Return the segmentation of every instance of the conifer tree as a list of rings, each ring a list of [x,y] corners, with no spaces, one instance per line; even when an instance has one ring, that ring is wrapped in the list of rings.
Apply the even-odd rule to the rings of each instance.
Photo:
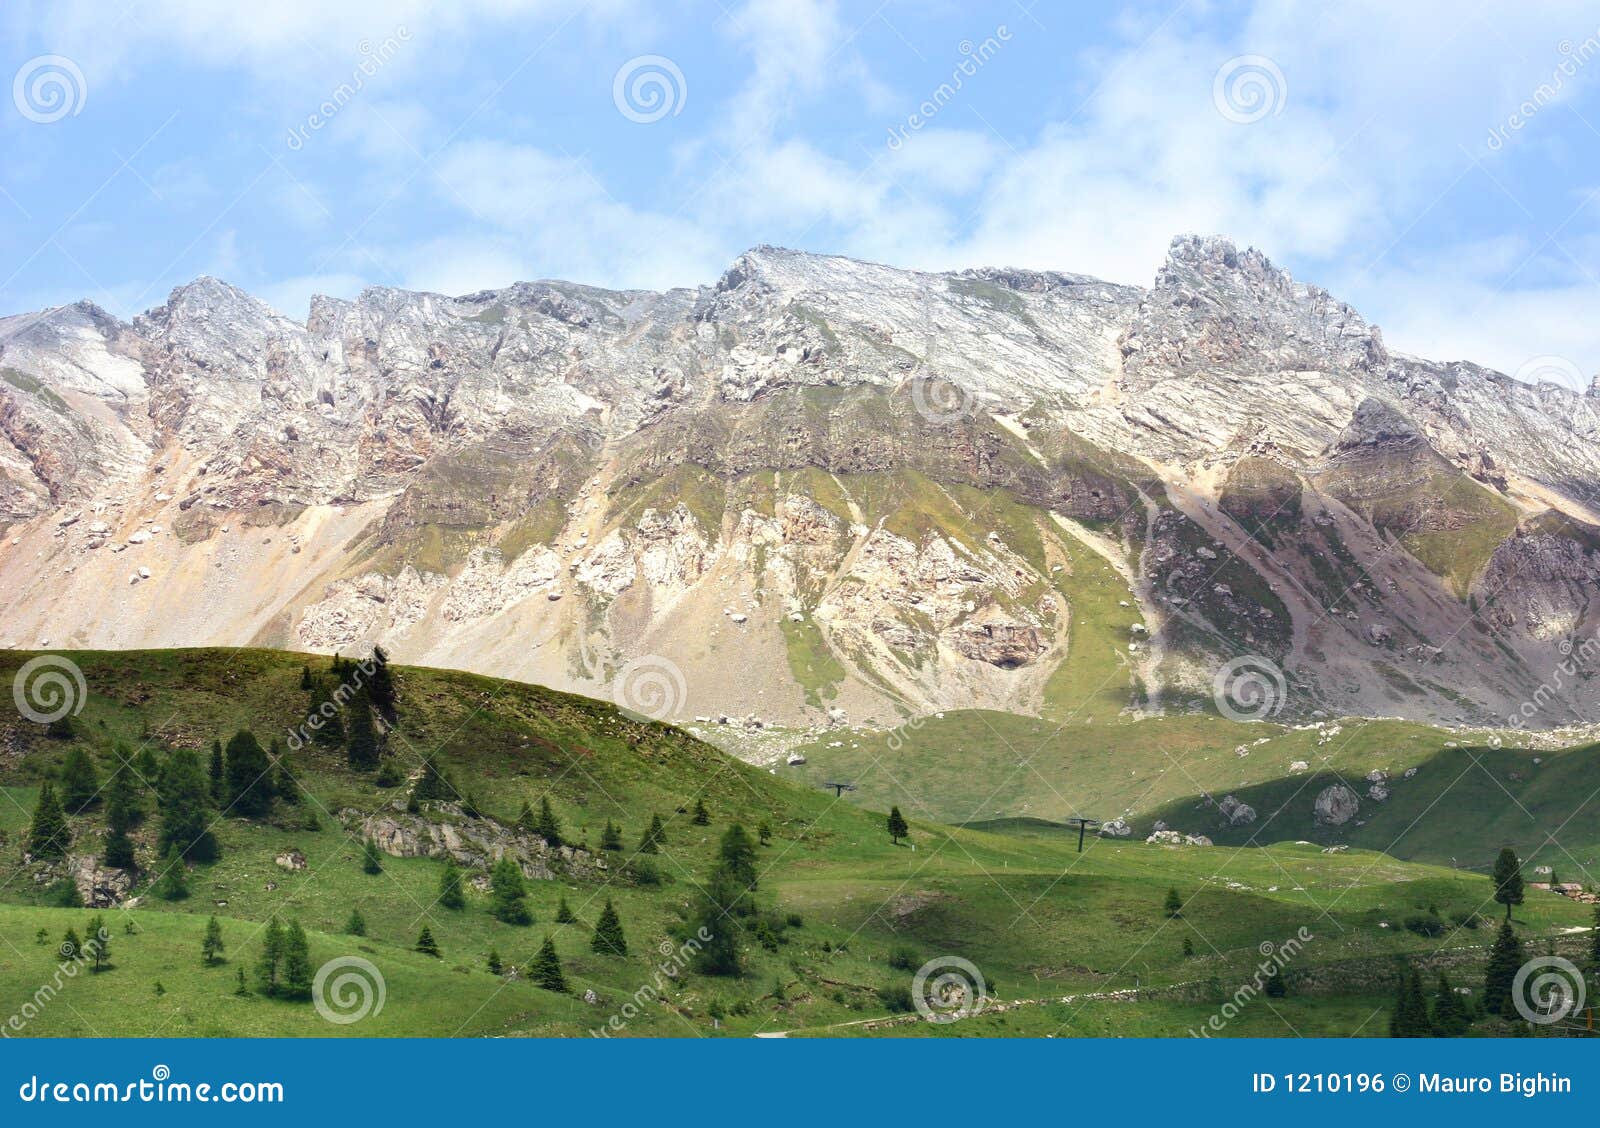
[[[359,691],[350,701],[348,710],[349,722],[347,729],[346,746],[347,762],[352,769],[358,771],[369,771],[377,769],[381,756],[381,751],[370,704],[365,691]]]
[[[277,995],[281,987],[283,967],[287,944],[287,933],[277,917],[273,915],[262,935],[261,949],[256,968],[258,985],[262,993],[269,996]]]
[[[653,814],[649,825],[642,837],[638,852],[649,854],[658,853],[660,847],[666,843],[664,826],[659,814]]]
[[[1492,880],[1495,887],[1494,900],[1506,906],[1506,920],[1510,921],[1513,906],[1522,904],[1524,900],[1524,883],[1521,873],[1521,866],[1514,849],[1508,845],[1499,853],[1493,869]]]
[[[179,748],[173,751],[161,769],[158,787],[162,823],[158,848],[164,856],[173,847],[185,858],[198,862],[211,862],[221,854],[216,839],[209,829],[212,815],[208,782],[193,751]]]
[[[719,844],[719,861],[734,880],[746,890],[754,890],[757,885],[757,875],[755,865],[756,853],[755,846],[741,824],[735,823],[724,834]]]
[[[48,779],[42,783],[28,832],[27,854],[36,859],[64,857],[72,839],[72,834],[64,812],[56,794],[54,784]]]
[[[1413,969],[1400,976],[1395,1009],[1391,1016],[1390,1036],[1398,1038],[1425,1038],[1432,1036],[1432,1028],[1427,1005],[1423,992],[1419,973]]]
[[[695,922],[697,934],[710,937],[695,954],[693,962],[696,969],[704,974],[718,976],[738,976],[743,969],[738,940],[738,928],[735,918],[739,903],[746,894],[728,874],[725,866],[719,865],[704,888]]]
[[[464,909],[465,903],[464,886],[461,872],[453,858],[447,858],[444,869],[441,875],[438,897],[438,903],[447,909],[456,910]]]
[[[1264,990],[1265,995],[1272,998],[1284,998],[1287,993],[1287,986],[1280,968],[1274,966],[1266,979]]]
[[[770,844],[773,834],[772,829],[768,821],[763,820],[758,824],[757,835],[760,846],[766,846]]]
[[[566,899],[563,895],[559,900],[554,922],[561,924],[569,924],[576,923],[577,919],[570,908]]]
[[[359,909],[353,909],[347,921],[345,928],[345,933],[352,936],[365,937],[367,933],[366,922]]]
[[[225,808],[228,802],[228,791],[226,781],[224,750],[220,739],[214,739],[211,745],[209,768],[209,775],[212,800],[220,808]]]
[[[563,843],[561,826],[551,806],[547,795],[541,798],[540,808],[533,827],[534,832],[552,849],[560,848]]]
[[[362,850],[363,871],[369,875],[376,875],[381,873],[383,869],[382,854],[377,845],[371,838],[364,840]]]
[[[702,799],[697,798],[691,821],[693,825],[704,826],[709,825],[710,821],[709,813]]]
[[[314,684],[311,673],[308,665],[303,665],[301,673],[300,684],[301,690],[308,692],[314,688]]]
[[[526,889],[521,869],[509,855],[503,855],[491,870],[491,913],[497,920],[514,925],[529,925],[532,921],[532,916],[526,904]]]
[[[1169,888],[1164,903],[1164,911],[1169,918],[1175,919],[1181,916],[1183,909],[1183,901],[1175,888]]]
[[[892,806],[887,819],[887,830],[891,837],[892,844],[897,845],[901,838],[909,838],[909,826],[897,806]]]
[[[86,928],[86,953],[92,964],[92,971],[98,973],[110,967],[110,935],[102,915],[97,914],[88,921]]]
[[[276,767],[274,789],[279,799],[287,806],[300,806],[304,798],[303,790],[288,768],[285,755],[279,751],[276,760]]]
[[[110,868],[131,869],[136,865],[134,845],[129,832],[136,823],[138,807],[131,769],[126,766],[118,766],[107,786],[108,795],[106,807],[107,832],[102,858],[103,864]]]
[[[436,753],[424,754],[420,773],[412,789],[412,797],[418,802],[454,798],[454,790],[438,763]]]
[[[415,951],[437,958],[441,958],[440,950],[428,926],[424,925],[415,944]]]
[[[547,935],[529,968],[529,978],[537,986],[553,992],[567,993],[568,988],[557,952],[551,938]]]
[[[226,813],[248,818],[259,818],[270,812],[273,795],[272,767],[265,751],[251,731],[245,728],[234,735],[227,744],[225,767]]]
[[[601,849],[610,852],[619,852],[624,848],[620,829],[608,819],[601,837]]]
[[[307,936],[299,921],[292,922],[284,932],[281,994],[288,998],[309,998],[315,972],[311,963]]]
[[[182,855],[176,846],[172,846],[168,851],[162,862],[162,873],[152,889],[157,895],[168,901],[177,901],[187,898],[189,894],[187,869]]]
[[[203,963],[209,967],[219,962],[220,957],[225,948],[221,926],[217,917],[213,915],[208,919],[202,943],[202,951]]]
[[[161,772],[161,764],[153,748],[147,745],[140,750],[133,760],[135,771],[142,787],[148,789],[152,796],[159,798],[159,780]]]
[[[335,692],[326,679],[315,678],[308,695],[310,715],[320,723],[312,727],[312,741],[320,746],[331,749],[344,746],[346,738],[339,702],[335,698]],[[337,660],[335,666],[335,677],[337,677]]]
[[[83,945],[75,929],[69,926],[66,931],[63,941],[59,951],[62,956],[68,958],[76,958],[83,953]]]
[[[503,964],[497,949],[491,947],[486,960],[486,966],[490,974],[497,976],[501,975],[503,971]]]
[[[1523,948],[1509,921],[1504,921],[1492,946],[1485,974],[1483,1004],[1487,1012],[1509,1018],[1516,1014],[1512,989],[1516,974],[1524,962]]]
[[[74,814],[80,814],[94,804],[98,797],[99,783],[92,759],[84,748],[76,745],[67,751],[62,765],[61,774],[60,800],[65,810]]]
[[[1194,946],[1191,937],[1185,936],[1182,945],[1182,955],[1186,958],[1192,958],[1195,953]]]
[[[594,952],[604,955],[625,956],[628,950],[620,920],[611,900],[607,898],[600,915],[596,922],[590,946]]]
[[[388,662],[388,656],[381,646],[375,646],[372,653],[372,671],[367,682],[370,699],[373,706],[384,720],[393,725],[397,719],[397,697],[392,674]]]
[[[1470,1029],[1471,1017],[1463,1000],[1451,985],[1445,973],[1439,972],[1432,1013],[1432,1024],[1436,1035],[1440,1037],[1460,1037]]]

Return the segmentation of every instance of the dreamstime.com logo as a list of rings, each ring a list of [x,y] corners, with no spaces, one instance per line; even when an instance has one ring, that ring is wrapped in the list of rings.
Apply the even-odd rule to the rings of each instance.
[[[342,956],[329,961],[321,966],[313,979],[312,994],[315,1010],[325,1020],[336,1025],[349,1025],[382,1012],[386,999],[386,980],[377,967],[362,957]]]
[[[72,59],[58,55],[41,55],[27,60],[15,74],[12,89],[14,105],[25,119],[40,124],[50,124],[81,113],[87,99],[87,83],[81,70]]]
[[[912,379],[911,397],[914,410],[927,421],[936,425],[950,424],[975,414],[979,406],[975,397],[955,384],[924,372],[920,372]]]
[[[981,1013],[987,1004],[987,985],[979,969],[972,962],[960,957],[942,956],[926,962],[914,976],[911,992],[914,1007],[928,1022],[949,1023]]]
[[[687,100],[687,83],[682,71],[672,59],[660,55],[643,55],[628,60],[616,71],[613,82],[613,101],[618,111],[628,120],[640,124],[651,124],[682,113]]]
[[[670,660],[657,655],[645,655],[628,662],[618,673],[612,684],[612,697],[621,711],[635,721],[666,721],[682,710],[687,697],[686,679],[680,668]]]
[[[28,720],[41,724],[50,724],[81,712],[87,696],[87,688],[81,669],[71,660],[60,655],[44,654],[29,660],[17,672],[13,680],[13,700],[20,714]]]
[[[1237,124],[1251,124],[1282,113],[1287,100],[1288,88],[1284,74],[1272,59],[1259,55],[1239,55],[1224,62],[1214,76],[1212,95],[1215,108],[1226,119]]]
[[[1513,1003],[1519,1015],[1534,1025],[1550,1025],[1561,1021],[1584,1004],[1586,993],[1585,979],[1580,969],[1569,960],[1556,956],[1540,956],[1525,962],[1515,976],[1512,986]]]
[[[1213,682],[1213,700],[1220,714],[1234,721],[1261,720],[1279,713],[1283,707],[1287,694],[1286,678],[1280,668],[1268,658],[1251,654],[1234,659],[1218,670]]]

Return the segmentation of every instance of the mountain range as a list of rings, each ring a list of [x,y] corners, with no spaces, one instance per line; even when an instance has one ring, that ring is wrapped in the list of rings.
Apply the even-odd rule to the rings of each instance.
[[[1351,307],[1224,238],[1181,236],[1148,289],[1071,274],[995,269],[926,273],[763,246],[748,251],[711,285],[651,293],[540,281],[456,297],[371,287],[352,300],[315,297],[304,325],[216,278],[200,278],[128,323],[87,302],[0,320],[0,646],[104,649],[238,644],[353,654],[379,642],[399,661],[488,673],[601,696],[658,719],[791,726],[894,725],[944,709],[975,707],[1060,719],[1207,708],[1282,719],[1352,715],[1549,728],[1581,722],[1600,603],[1600,392],[1521,382],[1478,365],[1400,355]],[[1238,699],[1222,683],[1246,670]]]

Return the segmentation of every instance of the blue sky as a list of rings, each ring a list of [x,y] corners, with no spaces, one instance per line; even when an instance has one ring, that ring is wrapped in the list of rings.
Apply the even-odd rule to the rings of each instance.
[[[22,311],[87,297],[124,317],[161,302],[172,287],[207,272],[253,291],[298,320],[314,291],[347,296],[370,284],[462,293],[542,276],[641,288],[709,282],[744,248],[763,241],[929,269],[1000,265],[1069,270],[1147,285],[1177,232],[1226,233],[1352,302],[1402,350],[1585,385],[1600,366],[1600,12],[1591,4],[1406,3],[1090,4],[787,0],[709,3],[546,0],[228,4],[182,0],[18,3],[0,13],[0,74],[12,76],[12,99],[0,102],[0,312]]]

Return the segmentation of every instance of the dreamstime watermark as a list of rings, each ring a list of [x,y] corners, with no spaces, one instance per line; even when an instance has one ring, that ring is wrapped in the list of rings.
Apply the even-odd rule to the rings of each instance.
[[[916,1010],[925,1020],[936,1023],[949,1023],[981,1013],[988,1003],[987,986],[981,971],[971,961],[955,956],[939,956],[925,963],[914,975],[911,990],[912,1001]]]
[[[1485,146],[1494,153],[1503,148],[1512,135],[1518,132],[1545,108],[1559,99],[1568,84],[1600,51],[1600,29],[1577,44],[1568,39],[1561,40],[1557,47],[1558,54],[1563,57],[1555,66],[1548,80],[1539,84],[1503,121],[1489,130]]]
[[[13,679],[13,700],[20,714],[28,720],[41,724],[50,724],[81,712],[87,696],[86,682],[80,668],[71,660],[61,655],[45,654],[31,659],[19,668]]]
[[[629,121],[640,124],[651,124],[682,113],[687,101],[688,87],[682,71],[671,58],[654,54],[634,57],[623,64],[614,74],[612,94],[615,107]]]
[[[1268,940],[1260,943],[1258,951],[1262,957],[1250,981],[1241,984],[1213,1015],[1197,1029],[1192,1028],[1188,1031],[1191,1037],[1210,1037],[1212,1033],[1221,1032],[1252,1000],[1267,992],[1270,981],[1281,975],[1283,971],[1316,936],[1302,925],[1294,936],[1280,943]]]
[[[946,106],[952,102],[963,87],[965,80],[974,77],[1013,37],[1006,24],[997,26],[992,34],[981,41],[963,40],[958,44],[958,52],[962,57],[952,70],[950,79],[939,84],[904,121],[888,128],[887,147],[892,151],[899,151],[912,134],[927,126]]]
[[[657,655],[644,655],[625,664],[612,682],[613,700],[624,714],[635,721],[665,721],[682,710],[687,696],[686,679],[680,668],[670,660]]]
[[[25,119],[40,124],[55,123],[69,116],[77,116],[86,104],[88,89],[83,72],[73,60],[64,56],[50,54],[37,56],[26,61],[15,74],[12,89],[14,105]]]
[[[1564,639],[1557,645],[1562,657],[1547,677],[1506,719],[1507,725],[1514,729],[1525,729],[1529,721],[1546,709],[1557,695],[1584,676],[1600,654],[1600,630],[1575,644],[1571,639]]]
[[[946,425],[974,415],[979,408],[979,401],[975,396],[948,380],[920,371],[912,378],[911,397],[914,408],[921,417],[936,425]]]
[[[386,981],[379,969],[367,959],[354,956],[341,956],[324,963],[315,975],[312,986],[312,996],[316,1011],[327,1022],[339,1025],[349,1025],[382,1012],[386,999]]]
[[[54,1081],[33,1075],[18,1087],[18,1098],[27,1103],[95,1104],[285,1103],[284,1084],[273,1081],[225,1081],[221,1083],[172,1081],[170,1068],[164,1064],[158,1064],[151,1069],[149,1078],[138,1078],[125,1084],[105,1081]]]
[[[103,926],[86,942],[75,944],[70,940],[64,941],[57,950],[62,957],[50,981],[43,984],[0,1027],[0,1037],[8,1038],[17,1033],[21,1033],[30,1022],[39,1016],[70,980],[75,979],[86,964],[93,964],[99,954],[109,943],[109,933]]]
[[[1582,372],[1578,365],[1565,357],[1554,355],[1541,355],[1532,358],[1520,365],[1513,377],[1520,382],[1532,385],[1548,383],[1568,388],[1581,393],[1587,387]]]
[[[1586,984],[1583,972],[1572,962],[1559,956],[1548,955],[1530,959],[1518,971],[1512,983],[1512,999],[1517,1012],[1528,1022],[1538,1025],[1549,1025],[1559,1022],[1584,1005],[1586,994]]]
[[[367,82],[386,66],[399,53],[401,46],[411,41],[411,33],[405,25],[398,25],[393,34],[376,43],[363,39],[357,47],[362,58],[353,69],[349,80],[340,83],[318,107],[307,116],[303,124],[291,128],[286,139],[286,147],[297,152],[303,148],[312,133],[318,132],[333,120],[364,88]]]
[[[591,1037],[604,1038],[621,1031],[649,1005],[662,999],[667,982],[675,982],[688,967],[693,959],[714,936],[703,924],[689,940],[677,945],[670,939],[663,939],[658,945],[657,951],[663,958],[657,967],[651,982],[642,984],[615,1013],[599,1026],[590,1029]]]
[[[1226,120],[1239,124],[1251,124],[1282,113],[1287,101],[1288,89],[1287,81],[1275,61],[1267,56],[1248,54],[1233,57],[1224,62],[1213,76],[1212,99],[1216,109]]]
[[[340,683],[306,718],[298,727],[289,729],[287,743],[289,750],[298,750],[310,742],[319,731],[354,699],[377,669],[378,663],[374,657],[370,656],[352,665],[352,674]]]
[[[1287,694],[1287,683],[1282,670],[1268,658],[1252,654],[1235,658],[1219,669],[1213,680],[1212,696],[1219,713],[1233,721],[1254,721],[1274,716],[1282,710]]]

